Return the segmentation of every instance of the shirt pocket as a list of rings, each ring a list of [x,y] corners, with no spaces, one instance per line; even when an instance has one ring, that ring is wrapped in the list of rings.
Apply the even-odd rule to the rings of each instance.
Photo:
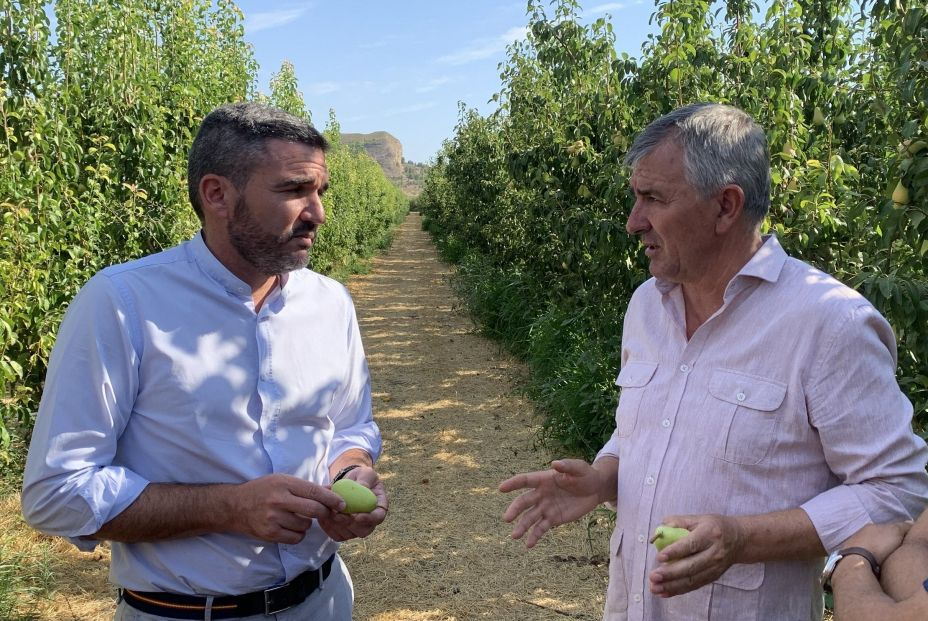
[[[705,412],[716,424],[711,426],[720,429],[719,440],[713,456],[727,462],[746,465],[758,464],[765,459],[774,441],[779,418],[779,410],[785,398],[787,387],[784,383],[739,372],[716,368],[711,374]]]
[[[733,565],[715,582],[711,586],[709,621],[727,621],[735,618],[741,621],[757,621],[759,617],[759,589],[764,580],[765,572],[765,566],[763,563]]]
[[[616,424],[618,437],[627,437],[631,435],[635,428],[637,421],[641,402],[647,386],[655,374],[658,364],[640,361],[630,361],[622,368],[615,382],[621,390],[619,401],[616,411]]]

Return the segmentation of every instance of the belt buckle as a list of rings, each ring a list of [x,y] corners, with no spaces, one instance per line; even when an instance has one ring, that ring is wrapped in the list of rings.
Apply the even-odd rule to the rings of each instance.
[[[288,604],[282,607],[275,607],[274,598],[273,596],[276,592],[286,588],[290,584],[286,584],[264,590],[265,611],[265,615],[272,615],[286,610],[294,606],[292,604]]]

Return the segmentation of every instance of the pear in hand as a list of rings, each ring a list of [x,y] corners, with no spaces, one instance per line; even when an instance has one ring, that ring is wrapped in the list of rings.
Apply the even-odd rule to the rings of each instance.
[[[662,551],[665,547],[690,534],[690,531],[684,528],[680,528],[663,525],[659,525],[655,530],[652,541],[658,551]]]

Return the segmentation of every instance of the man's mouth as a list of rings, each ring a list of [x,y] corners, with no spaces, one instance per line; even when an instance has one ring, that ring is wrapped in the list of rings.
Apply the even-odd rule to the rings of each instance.
[[[290,239],[307,239],[312,242],[316,235],[316,226],[304,225],[292,231]]]

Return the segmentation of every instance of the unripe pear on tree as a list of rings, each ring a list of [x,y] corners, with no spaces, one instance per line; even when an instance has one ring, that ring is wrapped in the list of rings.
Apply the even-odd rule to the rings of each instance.
[[[825,123],[825,118],[823,112],[817,105],[814,110],[813,117],[812,121],[814,125],[819,126],[823,126]]]
[[[910,203],[910,197],[909,190],[905,186],[900,178],[892,194],[892,198],[893,202],[899,205],[906,205]]]

